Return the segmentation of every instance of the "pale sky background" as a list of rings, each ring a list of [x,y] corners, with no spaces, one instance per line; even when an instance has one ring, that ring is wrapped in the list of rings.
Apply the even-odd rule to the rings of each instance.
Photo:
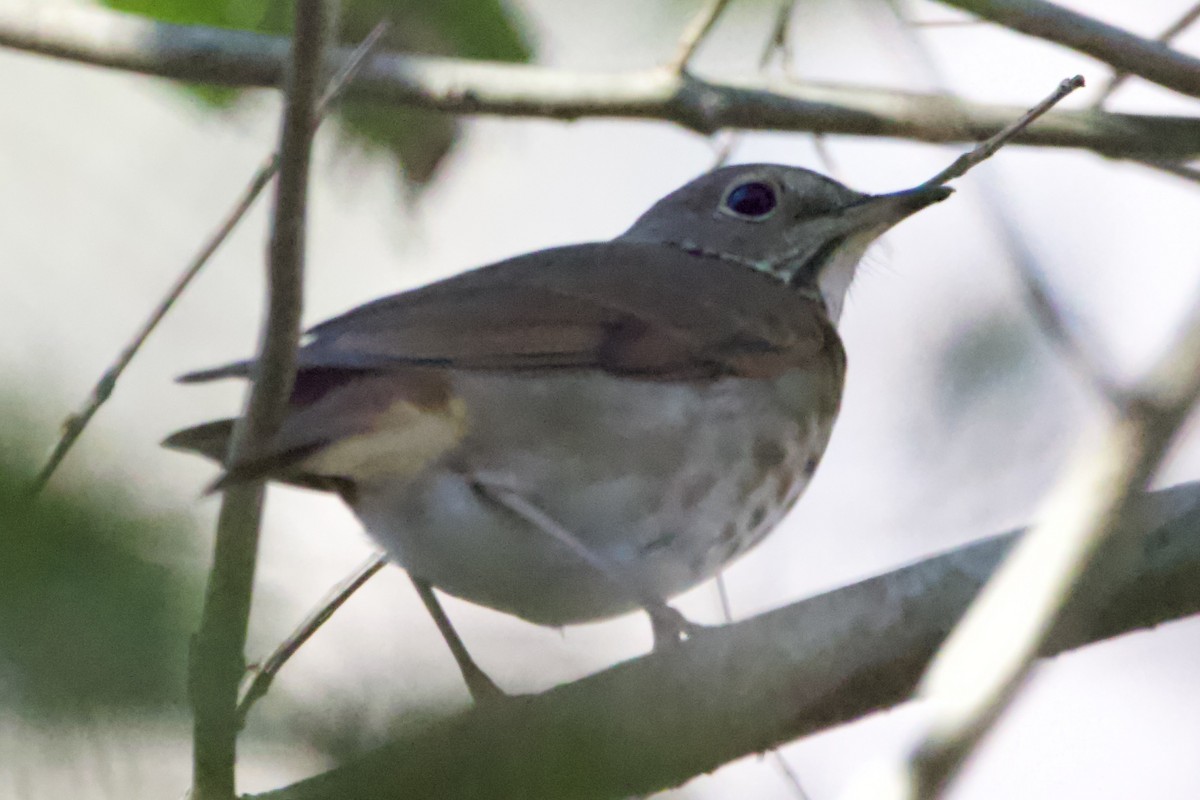
[[[1011,148],[955,184],[956,196],[902,224],[876,247],[852,292],[841,327],[851,362],[846,399],[827,457],[805,498],[772,537],[727,572],[736,616],[745,616],[890,569],[926,554],[1028,522],[1076,436],[1096,417],[1099,406],[1033,326],[981,198],[981,181],[994,180],[1061,300],[1109,351],[1121,376],[1137,375],[1169,337],[1200,285],[1200,194],[1193,185],[1083,152]],[[260,92],[232,117],[207,114],[163,81],[0,50],[4,112],[0,117],[0,375],[39,399],[46,444],[228,208],[276,138],[278,97]],[[406,212],[389,166],[335,153],[331,130],[319,136],[313,178],[306,318],[312,322],[383,294],[524,251],[616,235],[656,199],[709,167],[713,151],[707,140],[669,125],[645,122],[478,119],[417,208]],[[1200,794],[1200,621],[1192,619],[1073,653],[1042,667],[952,792],[954,798],[1193,798]],[[171,380],[181,372],[247,355],[257,341],[266,204],[248,218],[146,347],[55,480],[102,474],[135,486],[145,503],[194,516],[197,541],[180,552],[207,549],[218,503],[197,496],[214,474],[211,465],[158,447],[167,432],[237,410],[240,386],[180,387]],[[300,732],[352,718],[381,731],[415,705],[468,701],[447,652],[403,575],[392,569],[372,582],[289,664],[255,714]],[[0,787],[20,769],[30,797],[178,797],[188,783],[190,726],[183,718],[150,726],[114,723],[70,737],[0,719],[0,741],[23,743],[22,767],[0,762]],[[266,652],[371,549],[354,519],[333,497],[279,488],[270,495],[249,656]],[[642,616],[556,632],[449,599],[448,610],[483,667],[508,691],[537,691],[646,651],[651,637]],[[520,1],[543,64],[602,69],[646,65],[667,55],[693,3]],[[952,87],[971,99],[1031,106],[1065,77],[1081,71],[1092,85],[1064,105],[1083,106],[1109,73],[1087,58],[986,25],[923,31]],[[931,78],[864,3],[801,4],[795,27],[798,73],[812,79],[929,89]],[[902,708],[796,743],[784,751],[814,800],[833,799],[866,763],[899,752],[913,737],[914,710]],[[899,190],[928,178],[964,148],[843,137],[828,139],[839,179],[864,192]],[[751,68],[770,23],[766,4],[735,5],[697,61],[701,73]],[[261,791],[325,767],[322,757],[301,744],[253,739],[245,747],[240,790]],[[695,781],[674,797],[785,800],[793,796],[770,763],[751,758]],[[1185,0],[1067,4],[1145,35],[1155,35],[1185,9]],[[808,136],[757,134],[740,139],[734,162],[773,161],[823,169]],[[970,343],[987,329],[1005,331],[1013,346],[969,362],[985,378],[965,402],[951,403],[947,353],[970,359]],[[1131,80],[1110,106],[1119,110],[1196,114],[1196,102]],[[1185,435],[1158,484],[1200,479],[1200,435]],[[708,584],[683,597],[682,609],[698,621],[717,621],[716,591]],[[911,13],[917,19],[955,19],[948,8],[921,2]],[[1200,53],[1200,28],[1178,41],[1180,49]]]

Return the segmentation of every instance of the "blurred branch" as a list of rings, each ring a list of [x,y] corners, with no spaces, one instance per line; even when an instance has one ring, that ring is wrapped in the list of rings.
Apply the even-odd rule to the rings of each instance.
[[[100,407],[109,399],[120,377],[146,341],[182,294],[236,227],[279,169],[280,157],[277,150],[265,160],[251,179],[231,210],[181,274],[134,336],[96,383],[83,406],[64,421],[60,438],[30,487],[30,494],[36,495],[40,493]],[[317,108],[314,121],[314,130],[356,74],[366,56],[377,44],[389,25],[382,21],[355,50],[329,85]]]
[[[731,0],[705,0],[706,4],[689,22],[680,38],[676,55],[666,65],[669,70],[678,73],[682,73],[686,71],[691,60],[699,46],[709,33],[719,17]]]
[[[294,31],[279,148],[279,169],[267,263],[267,306],[258,355],[244,415],[235,423],[226,464],[234,464],[275,436],[284,417],[295,374],[296,351],[301,329],[308,175],[319,91],[325,65],[324,55],[333,20],[326,0],[298,0],[295,6]],[[213,556],[199,629],[194,640],[189,675],[189,692],[194,718],[193,747],[193,797],[197,800],[230,800],[235,794],[236,739],[238,732],[238,691],[245,668],[244,650],[254,577],[264,489],[260,480],[225,490],[220,511]]]
[[[623,797],[666,789],[733,760],[900,703],[910,696],[924,665],[1020,534],[1012,532],[731,625],[709,629],[675,648],[636,659],[547,692],[469,710],[378,749],[349,764],[285,788],[255,796],[255,800],[378,800],[397,796],[455,798],[483,796],[570,799]],[[1143,496],[1104,549],[1106,570],[1089,575],[1089,591],[1079,596],[1039,650],[1046,656],[1200,611],[1200,482]]]
[[[1023,112],[1024,108],[959,102],[945,96],[848,86],[824,86],[753,74],[743,80],[711,81],[661,68],[617,73],[589,73],[530,66],[381,53],[370,58],[348,95],[389,104],[427,108],[453,113],[572,119],[598,116],[668,120],[705,134],[724,128],[786,130],[903,138],[929,142],[973,141],[991,136]],[[238,31],[168,24],[91,8],[33,8],[18,12],[0,8],[0,45],[99,65],[186,80],[240,86],[277,86],[286,61],[287,39]],[[1086,148],[1110,156],[1176,160],[1200,155],[1200,118],[1122,114],[1088,110],[1050,112],[1015,140],[1030,145]],[[340,49],[329,56],[334,63],[342,63],[350,54]]]
[[[1200,18],[1200,3],[1197,3],[1186,12],[1156,38],[1158,42],[1166,44],[1188,28]],[[1130,72],[1118,69],[1112,75],[1093,102],[1093,107],[1101,108],[1110,97],[1130,76]]]
[[[938,797],[1008,704],[1056,628],[1087,573],[1101,562],[1102,547],[1121,532],[1120,524],[1154,472],[1200,395],[1200,300],[1188,316],[1184,331],[1134,391],[1135,401],[1127,404],[1099,435],[1084,436],[1078,452],[1044,504],[1039,521],[1017,545],[958,624],[925,672],[918,697],[927,703],[932,718],[907,763],[863,782],[850,796],[878,800]]]
[[[260,666],[250,668],[252,676],[237,707],[237,713],[239,728],[244,727],[247,715],[254,704],[266,694],[280,670],[299,650],[334,614],[343,605],[387,563],[387,555],[377,554],[366,561],[350,575],[333,588],[314,610],[271,654]]]
[[[1138,162],[1145,166],[1161,171],[1179,178],[1196,183],[1200,183],[1200,168],[1193,167],[1178,163],[1164,162],[1147,159],[1138,159]]]
[[[1176,51],[1162,42],[1140,37],[1125,30],[1043,0],[938,0],[944,4],[955,7],[1015,31],[1052,42],[1088,55],[1113,67],[1189,96],[1200,97],[1200,58]]]

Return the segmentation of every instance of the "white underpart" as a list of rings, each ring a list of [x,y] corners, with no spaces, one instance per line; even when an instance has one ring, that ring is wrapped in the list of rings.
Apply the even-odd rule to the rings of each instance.
[[[831,321],[836,324],[839,320],[847,291],[855,275],[857,267],[866,249],[875,238],[874,234],[868,235],[864,234],[849,240],[836,253],[824,267],[818,276],[818,287]]]

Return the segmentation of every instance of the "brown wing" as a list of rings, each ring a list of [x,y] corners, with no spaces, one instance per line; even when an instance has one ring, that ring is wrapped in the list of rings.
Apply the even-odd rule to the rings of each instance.
[[[232,469],[228,479],[265,475],[316,486],[330,476],[352,477],[372,470],[377,462],[395,470],[395,452],[413,455],[412,470],[453,446],[462,433],[463,413],[449,394],[442,367],[464,370],[548,371],[594,369],[647,380],[711,380],[724,376],[769,377],[816,359],[843,358],[836,334],[819,303],[748,267],[662,245],[612,242],[601,245],[577,245],[523,256],[367,304],[313,328],[311,341],[301,349],[292,413],[269,450]],[[201,427],[172,436],[167,444],[213,456],[223,451],[227,428]],[[198,381],[247,373],[245,362],[184,377]]]
[[[596,369],[653,379],[703,379],[727,375],[766,376],[807,361],[837,341],[823,309],[815,301],[746,266],[661,245],[611,242],[566,247],[518,257],[411,291],[372,302],[315,327],[301,362],[312,366],[376,368],[392,364],[440,365],[459,369],[514,370]]]

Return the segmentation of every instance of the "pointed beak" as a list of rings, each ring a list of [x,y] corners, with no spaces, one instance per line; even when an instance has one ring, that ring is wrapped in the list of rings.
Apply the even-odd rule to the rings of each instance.
[[[953,193],[952,189],[943,185],[923,186],[887,194],[866,196],[863,200],[845,209],[842,214],[842,221],[849,229],[857,232],[871,230],[881,233],[911,215],[928,206],[946,199]]]

